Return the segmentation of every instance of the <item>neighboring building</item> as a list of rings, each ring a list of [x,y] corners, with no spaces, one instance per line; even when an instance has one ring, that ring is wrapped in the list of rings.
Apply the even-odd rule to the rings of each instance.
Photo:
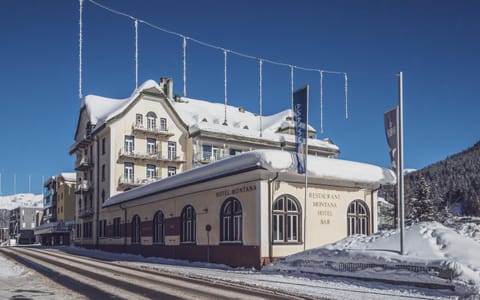
[[[5,242],[9,239],[9,221],[10,213],[8,209],[0,209],[0,244],[4,243]]]
[[[151,80],[144,83],[128,98],[121,100],[95,96],[86,96],[81,107],[75,135],[75,142],[70,149],[70,153],[76,155],[75,169],[77,173],[76,225],[76,236],[75,243],[81,245],[98,245],[100,230],[98,226],[103,214],[101,207],[105,200],[119,193],[141,185],[174,175],[195,167],[255,149],[277,149],[294,150],[295,140],[291,110],[287,110],[270,116],[258,116],[241,108],[187,98],[173,97],[173,82],[169,79],[162,78],[159,84]],[[315,130],[309,126],[309,154],[317,156],[335,157],[339,152],[338,147],[329,141],[314,139]]]
[[[42,208],[20,206],[10,211],[9,232],[10,239],[16,240],[15,244],[31,244],[35,242],[34,230],[36,226],[36,218],[37,212],[42,211]]]
[[[72,232],[75,219],[75,211],[76,173],[60,173],[59,175],[49,178],[44,184],[44,194],[43,205],[44,209],[38,218],[40,222],[35,229],[35,234],[39,242],[43,245],[66,245],[70,244],[71,232]]]

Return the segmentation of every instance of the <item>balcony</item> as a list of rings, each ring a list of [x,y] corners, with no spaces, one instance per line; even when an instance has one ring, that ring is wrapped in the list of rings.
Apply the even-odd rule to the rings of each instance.
[[[156,181],[162,178],[158,177],[144,178],[137,178],[121,176],[119,178],[118,185],[118,189],[121,190],[130,189],[136,187]]]
[[[159,137],[169,137],[174,135],[174,133],[168,132],[167,128],[156,127],[152,128],[146,127],[144,125],[140,124],[132,124],[132,129],[134,133],[141,133]]]
[[[84,180],[78,184],[77,185],[75,193],[78,194],[83,194],[89,192],[91,190],[91,186],[89,182],[86,180]]]
[[[120,149],[118,154],[119,160],[123,161],[123,160],[127,159],[131,159],[139,161],[151,161],[153,162],[162,160],[161,153],[156,151],[156,150],[150,153],[149,152],[141,153],[142,152],[127,151],[123,148],[121,149]]]
[[[80,209],[78,213],[78,217],[81,218],[85,218],[92,217],[94,214],[93,208],[86,208],[84,209]]]
[[[91,163],[89,158],[87,157],[83,157],[78,161],[77,159],[76,164],[75,170],[78,171],[85,171],[89,169],[93,166],[93,163]]]
[[[119,150],[118,159],[119,162],[122,162],[126,160],[142,161],[146,162],[150,162],[181,163],[186,162],[178,156],[168,155],[170,156],[162,156],[161,152],[145,153],[131,151],[127,151],[123,148]]]

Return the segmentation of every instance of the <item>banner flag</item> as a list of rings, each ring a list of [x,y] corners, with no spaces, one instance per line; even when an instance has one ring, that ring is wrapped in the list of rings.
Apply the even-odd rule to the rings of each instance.
[[[307,136],[308,110],[308,92],[309,88],[308,85],[298,90],[293,93],[293,108],[295,127],[296,154],[297,158],[297,171],[300,175],[306,173],[305,163],[306,163]]]
[[[390,150],[390,154],[392,169],[396,172],[397,168],[398,154],[398,140],[397,142],[398,130],[397,126],[398,122],[398,107],[396,107],[389,111],[385,112],[384,117],[384,122],[387,141]]]

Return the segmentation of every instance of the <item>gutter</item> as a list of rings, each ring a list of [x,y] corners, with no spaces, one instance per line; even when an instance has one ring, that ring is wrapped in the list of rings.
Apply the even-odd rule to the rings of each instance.
[[[122,202],[119,206],[120,208],[124,210],[124,245],[126,249],[127,243],[127,209],[126,207],[122,207],[123,203]]]
[[[273,185],[274,181],[278,179],[280,173],[276,172],[276,175],[272,179],[268,179],[268,231],[269,241],[268,243],[269,263],[271,263],[273,258],[273,247],[272,242],[273,244],[272,231],[272,213],[273,193]]]

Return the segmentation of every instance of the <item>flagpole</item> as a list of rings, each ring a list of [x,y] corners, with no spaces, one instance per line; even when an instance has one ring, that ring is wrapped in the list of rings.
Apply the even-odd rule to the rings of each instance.
[[[398,133],[397,137],[398,141],[398,159],[397,178],[398,182],[397,187],[397,193],[399,200],[399,207],[400,229],[400,251],[401,255],[404,255],[405,251],[404,239],[405,235],[404,210],[404,182],[403,171],[404,167],[403,162],[404,159],[403,154],[403,72],[399,72],[398,77],[398,81],[399,93],[398,95],[399,99],[398,119],[397,117],[398,127],[397,125]]]
[[[306,249],[306,221],[307,211],[306,206],[307,208],[308,182],[308,132],[309,116],[308,111],[309,113],[309,85],[307,85],[306,87],[307,93],[306,107],[307,106],[306,112],[305,133],[306,131],[305,146],[305,184],[304,205],[304,224],[303,228],[304,236],[304,252]]]

